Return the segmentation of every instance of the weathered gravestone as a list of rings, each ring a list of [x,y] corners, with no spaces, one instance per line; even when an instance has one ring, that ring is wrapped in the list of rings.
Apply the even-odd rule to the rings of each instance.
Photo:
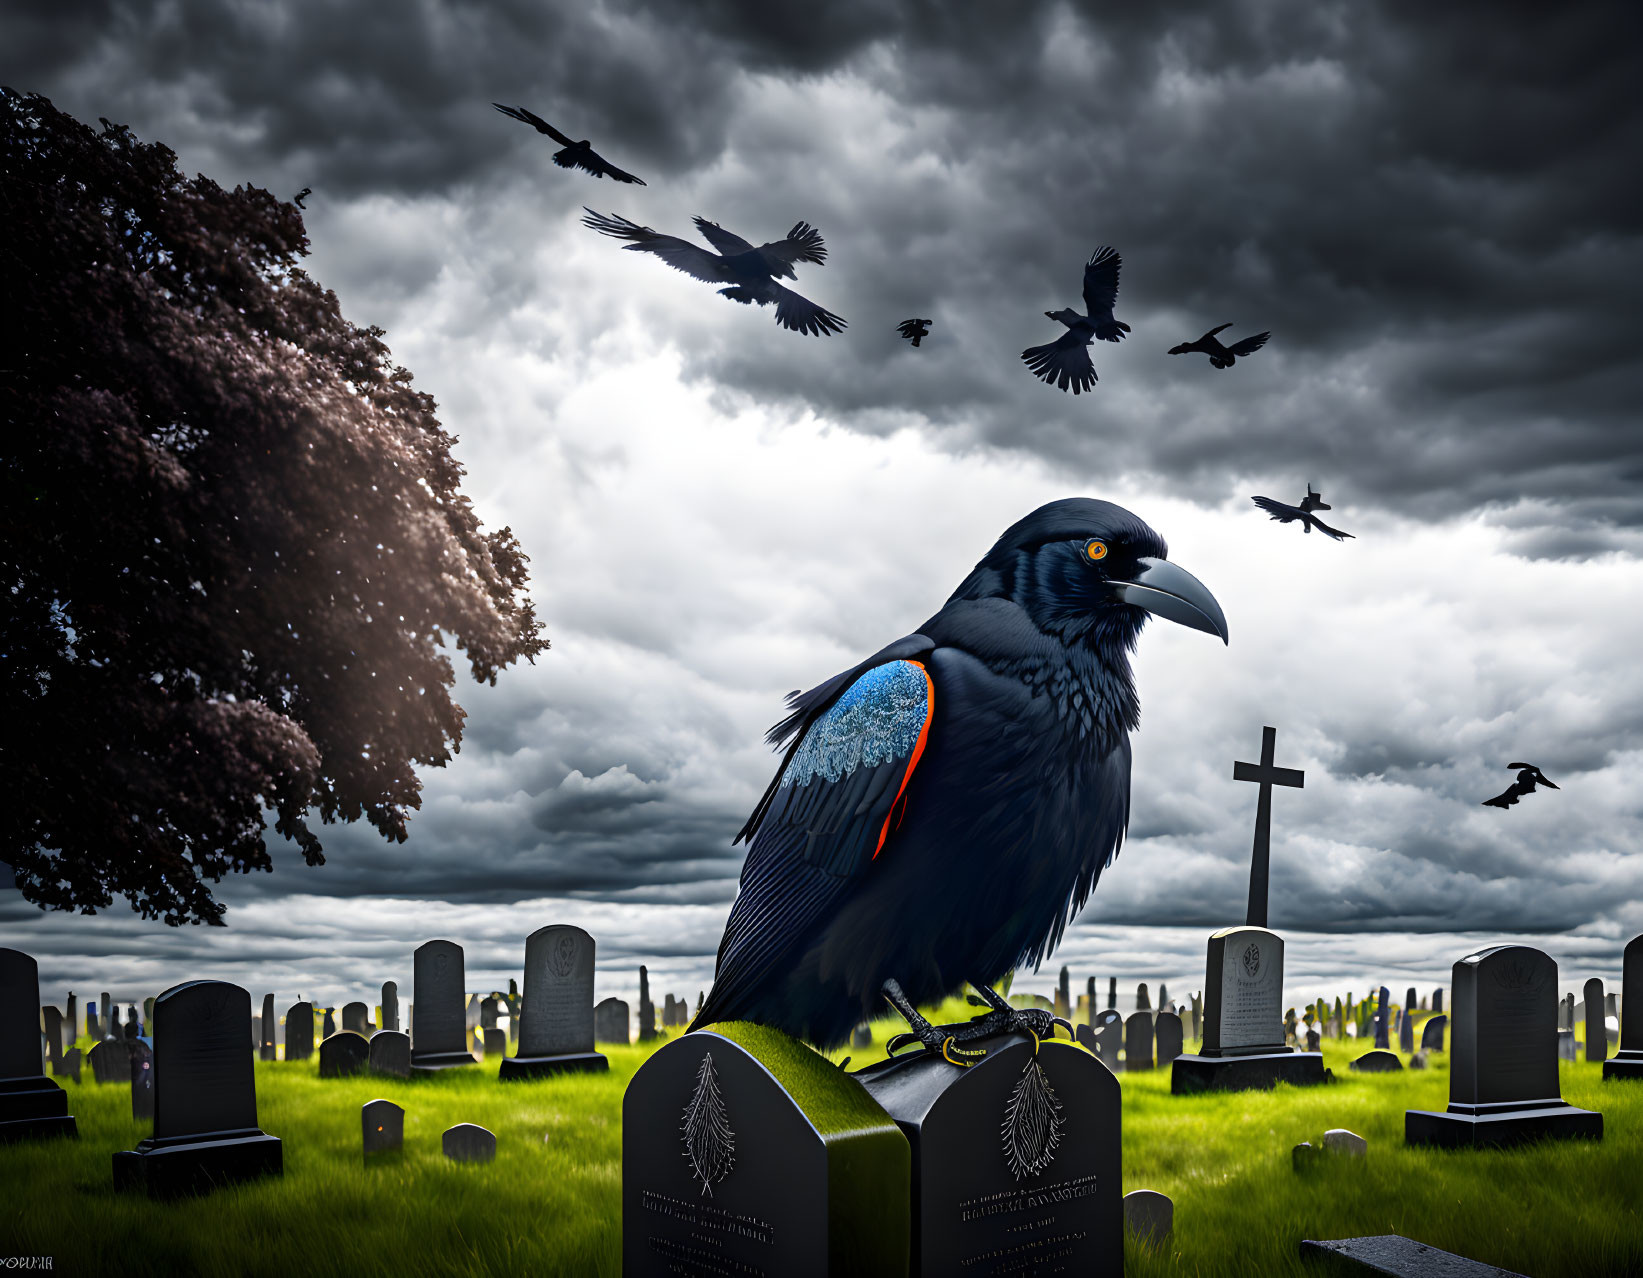
[[[55,1066],[61,1059],[63,1047],[62,1040],[62,1015],[55,1006],[47,1006],[42,1009],[42,1016],[47,1043],[47,1062]]]
[[[1420,1146],[1505,1145],[1541,1138],[1602,1137],[1602,1115],[1568,1106],[1561,1098],[1556,1051],[1557,965],[1547,954],[1527,946],[1505,945],[1468,956],[1454,964],[1451,985],[1450,1103],[1446,1113],[1406,1110],[1406,1142]]]
[[[368,1068],[370,1055],[369,1041],[365,1035],[349,1030],[344,1030],[322,1040],[319,1050],[319,1078],[341,1078],[363,1073]]]
[[[411,1073],[411,1040],[408,1034],[395,1030],[385,1030],[372,1035],[368,1042],[368,1066],[373,1072],[400,1077],[409,1077]]]
[[[1120,1165],[1120,1086],[1085,1050],[1012,1032],[982,1041],[989,1054],[970,1068],[958,1069],[934,1052],[920,1051],[871,1066],[855,1075],[906,1133],[912,1146],[912,1274],[924,1278],[971,1273],[1069,1273],[1118,1276],[1122,1274],[1123,1216]]]
[[[363,1105],[361,1110],[363,1156],[368,1161],[373,1155],[402,1152],[403,1145],[404,1109],[388,1099],[375,1099]]]
[[[1306,1052],[1319,1052],[1321,1048],[1321,1031],[1316,1027],[1309,1027],[1306,1033]]]
[[[308,1059],[313,1054],[314,1040],[314,1020],[312,1003],[300,1001],[288,1008],[285,1018],[285,1057],[287,1061]]]
[[[1378,1007],[1374,1019],[1375,1048],[1380,1049],[1389,1049],[1390,1045],[1389,1031],[1390,1005],[1390,992],[1384,985],[1379,988]]]
[[[482,1048],[486,1059],[505,1058],[508,1039],[505,1032],[500,1027],[482,1030],[483,1040]]]
[[[1412,1014],[1415,1008],[1416,992],[1412,986],[1407,992],[1406,1001],[1401,1011],[1400,1026],[1400,1050],[1407,1053],[1414,1051],[1414,1022]]]
[[[650,995],[647,967],[641,965],[639,971],[639,1010],[638,1039],[640,1043],[648,1042],[656,1037],[655,1008]]]
[[[468,1032],[464,994],[464,955],[461,946],[443,938],[425,942],[414,953],[414,1003],[418,1009],[412,1039],[412,1071],[429,1071],[477,1064],[468,1047]]]
[[[1059,970],[1056,994],[1056,1005],[1055,1014],[1063,1019],[1070,1020],[1073,1013],[1072,1009],[1070,979],[1070,972],[1068,967],[1064,965]]]
[[[497,998],[493,995],[486,995],[480,1002],[478,1028],[482,1031],[498,1028],[499,1005]]]
[[[1117,978],[1112,976],[1109,980],[1107,1009],[1116,1009],[1117,995]]]
[[[129,1084],[131,1073],[130,1054],[123,1041],[104,1039],[93,1045],[86,1059],[92,1070],[95,1081],[100,1084]]]
[[[140,1037],[131,1042],[131,1094],[133,1119],[140,1121],[153,1121],[155,1100],[152,1040]]]
[[[1122,1069],[1121,1056],[1123,1036],[1123,1016],[1114,1009],[1104,1009],[1096,1014],[1095,1027],[1079,1026],[1075,1031],[1075,1039],[1099,1059],[1114,1075]]]
[[[676,1002],[674,996],[668,992],[664,997],[662,1016],[662,1028],[671,1028],[677,1024]]]
[[[1603,1062],[1607,1055],[1607,1040],[1602,981],[1598,978],[1590,978],[1583,987],[1585,1020],[1585,1057],[1588,1062]]]
[[[73,1045],[79,1034],[78,1005],[77,996],[69,990],[65,1004],[64,1017],[66,1035],[64,1045],[65,1051]]]
[[[1432,1011],[1435,1013],[1444,1013],[1444,991],[1441,987],[1434,990],[1432,997]]]
[[[1086,1010],[1085,1023],[1093,1029],[1096,1014],[1098,1010],[1096,981],[1094,976],[1087,978],[1085,999],[1086,1003]]]
[[[1620,1005],[1621,1036],[1617,1055],[1604,1063],[1602,1076],[1605,1081],[1625,1079],[1643,1081],[1643,933],[1629,940],[1623,954],[1622,983],[1622,999]]]
[[[94,1004],[88,1003],[86,1010],[86,1035],[95,1041],[101,1038],[99,1023],[98,1010]]]
[[[1123,1204],[1125,1228],[1146,1246],[1158,1246],[1168,1241],[1173,1229],[1173,1202],[1168,1196],[1156,1191],[1140,1189],[1124,1195]]]
[[[381,987],[381,1029],[395,1031],[400,1030],[397,991],[397,984],[393,981],[386,981]]]
[[[1180,1016],[1172,1011],[1159,1012],[1154,1029],[1156,1048],[1156,1062],[1159,1069],[1169,1067],[1175,1059],[1181,1055],[1183,1050],[1183,1028]]]
[[[103,1038],[107,1036],[115,1014],[110,993],[104,990],[99,997],[99,1027]]]
[[[496,1149],[496,1136],[483,1126],[463,1122],[448,1129],[442,1134],[442,1150],[445,1157],[451,1161],[484,1163],[494,1161]]]
[[[344,1032],[353,1032],[369,1039],[372,1029],[369,1010],[362,1001],[353,1001],[344,1005],[342,1012],[342,1028]]]
[[[1448,1015],[1438,1014],[1432,1016],[1424,1023],[1421,1041],[1421,1051],[1444,1051],[1444,1037],[1448,1022]]]
[[[502,1061],[499,1077],[504,1080],[532,1078],[567,1072],[596,1072],[608,1069],[606,1057],[596,1052],[593,1004],[595,941],[586,931],[570,925],[552,925],[537,930],[526,939],[523,1022],[516,1056]]]
[[[274,995],[268,992],[263,999],[260,1032],[260,1059],[264,1061],[273,1061],[277,1059],[276,1037],[277,1027],[274,1005]]]
[[[1390,1050],[1375,1049],[1356,1058],[1349,1063],[1349,1069],[1359,1072],[1371,1073],[1382,1072],[1395,1072],[1403,1069],[1404,1065],[1400,1057]]]
[[[1153,1020],[1149,1011],[1138,1010],[1125,1019],[1125,1037],[1124,1068],[1126,1072],[1150,1071],[1154,1068],[1153,1049]]]
[[[594,1036],[596,1042],[610,1042],[624,1044],[630,1043],[630,1006],[620,998],[608,997],[594,1006]]]
[[[1147,983],[1138,983],[1135,1003],[1136,1011],[1146,1010],[1150,1012],[1151,1008],[1150,998]]]
[[[0,947],[0,1143],[60,1136],[78,1137],[76,1119],[68,1113],[68,1098],[61,1086],[45,1075],[40,1039],[38,967],[35,958],[21,951]]]
[[[53,1074],[60,1077],[71,1077],[76,1083],[80,1083],[81,1063],[81,1049],[77,1045],[64,1052],[60,1062],[53,1066]]]
[[[1296,1085],[1318,1085],[1326,1081],[1320,1053],[1297,1052],[1285,1047],[1281,1008],[1284,942],[1264,927],[1244,926],[1218,931],[1209,939],[1201,1045],[1197,1053],[1178,1056],[1172,1064],[1171,1091],[1178,1095],[1210,1090],[1269,1089],[1281,1081]]]
[[[856,1080],[810,1049],[774,1029],[733,1021],[672,1039],[652,1054],[633,1077],[623,1100],[623,1274],[631,1278],[701,1272],[809,1278],[832,1274],[905,1276],[909,1254],[910,1150],[907,1138]]]
[[[334,1008],[326,1007],[323,1012],[323,1018],[321,1034],[322,1040],[335,1034],[337,1030],[334,1015]]]
[[[1525,1278],[1520,1274],[1476,1261],[1396,1234],[1333,1240],[1303,1240],[1300,1244],[1300,1256],[1307,1269],[1333,1275],[1385,1278]]]
[[[246,1049],[250,1027],[251,998],[245,989],[222,981],[197,981],[174,986],[159,996],[154,1007],[154,1133],[131,1150],[113,1154],[113,1181],[116,1189],[143,1187],[152,1197],[206,1189],[217,1183],[283,1172],[281,1141],[258,1129],[253,1061]]]

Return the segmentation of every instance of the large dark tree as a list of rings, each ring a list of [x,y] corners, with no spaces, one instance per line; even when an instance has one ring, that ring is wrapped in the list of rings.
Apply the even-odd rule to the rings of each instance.
[[[335,298],[296,266],[308,247],[299,210],[252,186],[227,192],[205,177],[183,180],[171,151],[106,122],[99,135],[39,97],[5,90],[0,103],[0,295],[8,335],[0,355],[4,609],[0,617],[0,852],[26,898],[45,908],[95,910],[122,893],[145,918],[218,923],[224,910],[208,887],[229,871],[268,870],[265,812],[315,866],[324,859],[310,822],[367,820],[388,839],[402,842],[421,789],[413,765],[442,765],[459,745],[464,712],[453,700],[448,643],[462,650],[478,680],[545,649],[527,593],[526,559],[509,530],[485,533],[459,486],[463,474],[430,399],[392,362],[380,330],[347,323]]]

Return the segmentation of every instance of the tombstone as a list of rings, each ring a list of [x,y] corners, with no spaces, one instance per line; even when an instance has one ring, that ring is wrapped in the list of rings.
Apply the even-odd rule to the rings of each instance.
[[[1559,1027],[1572,1031],[1575,1019],[1574,1010],[1575,999],[1572,993],[1564,997],[1560,1004]]]
[[[1154,1028],[1156,1047],[1156,1063],[1159,1068],[1168,1067],[1183,1051],[1183,1028],[1180,1016],[1172,1011],[1161,1011],[1158,1015]]]
[[[1372,1073],[1401,1071],[1404,1067],[1402,1060],[1396,1053],[1385,1049],[1374,1049],[1350,1061],[1349,1069],[1359,1072]]]
[[[486,995],[479,1001],[479,1014],[477,1026],[481,1031],[498,1028],[499,1007],[498,1002],[494,995]]]
[[[850,1040],[850,1046],[854,1049],[863,1049],[872,1047],[873,1040],[871,1026],[865,1021],[855,1026],[851,1033]]]
[[[353,1001],[344,1005],[342,1012],[342,1031],[351,1032],[369,1038],[372,1028],[367,1006],[361,1001]]]
[[[393,981],[386,981],[381,988],[381,1030],[396,1031],[400,1030],[398,1009],[397,984]]]
[[[113,1004],[111,1008],[111,1015],[104,1020],[103,1035],[105,1039],[116,1040],[123,1040],[124,1036],[120,1019],[120,1010],[118,1004]]]
[[[1444,991],[1441,987],[1434,990],[1431,1002],[1431,1007],[1434,1014],[1440,1014],[1444,1012]]]
[[[1518,1274],[1464,1257],[1397,1234],[1330,1240],[1301,1240],[1299,1254],[1306,1272],[1376,1275],[1386,1278],[1523,1278]]]
[[[1123,1200],[1124,1223],[1127,1231],[1145,1246],[1158,1246],[1167,1242],[1173,1230],[1173,1202],[1167,1195],[1154,1191],[1142,1189],[1125,1194]]]
[[[1190,996],[1191,1018],[1191,1030],[1193,1039],[1200,1039],[1202,1030],[1202,992]]]
[[[638,1038],[641,1043],[649,1042],[656,1037],[655,1016],[655,1009],[650,997],[647,967],[641,965],[639,971],[639,1017]]]
[[[598,1072],[608,1070],[607,1058],[595,1051],[594,999],[595,939],[580,927],[553,924],[539,929],[526,938],[523,1022],[516,1056],[503,1061],[499,1077],[508,1081],[571,1072]]]
[[[337,1032],[333,1008],[327,1006],[324,1010],[321,1036],[322,1040],[331,1036]]]
[[[285,1017],[285,1057],[287,1061],[308,1059],[314,1051],[314,1030],[313,1007],[311,1003],[300,1001],[288,1008]]]
[[[1559,1029],[1557,1033],[1558,1043],[1558,1059],[1573,1062],[1578,1060],[1578,1053],[1577,1046],[1572,1029]],[[1608,1062],[1604,1062],[1606,1067]]]
[[[662,1023],[663,1028],[672,1028],[676,1023],[675,1000],[673,994],[669,993],[664,996]]]
[[[108,1033],[114,1014],[111,996],[108,991],[103,991],[100,995],[98,1000],[100,1033],[97,1037],[106,1037]]]
[[[1417,1146],[1506,1145],[1539,1138],[1602,1137],[1602,1115],[1568,1106],[1561,1098],[1556,1051],[1557,965],[1546,953],[1523,945],[1504,945],[1470,955],[1454,964],[1451,982],[1450,1102],[1446,1112],[1406,1111],[1406,1142]]]
[[[485,1163],[494,1161],[496,1149],[496,1138],[488,1129],[473,1123],[462,1123],[447,1129],[442,1135],[442,1149],[445,1157],[450,1161]]]
[[[60,1077],[71,1077],[78,1085],[80,1081],[81,1067],[81,1049],[76,1046],[63,1053],[60,1062],[53,1066],[53,1074]]]
[[[1135,1002],[1135,1009],[1151,1011],[1151,1004],[1147,984],[1143,982],[1138,984]]]
[[[155,1096],[152,1040],[140,1037],[130,1042],[132,1119],[139,1121],[152,1121],[155,1113],[154,1102]]]
[[[482,1030],[483,1038],[482,1049],[487,1059],[496,1059],[505,1058],[508,1039],[505,1032],[499,1028]]]
[[[1095,1027],[1081,1026],[1075,1033],[1076,1040],[1093,1054],[1115,1075],[1122,1069],[1121,1054],[1123,1035],[1123,1015],[1112,1008],[1097,1013]]]
[[[1167,986],[1162,982],[1160,982],[1158,996],[1158,1010],[1163,1011],[1167,1010],[1171,1011],[1175,1010],[1170,1002],[1167,992]]]
[[[1124,1068],[1126,1072],[1150,1071],[1154,1068],[1153,1049],[1153,1020],[1149,1011],[1138,1010],[1125,1019],[1125,1037]]]
[[[1086,1024],[1093,1027],[1097,1010],[1097,994],[1095,977],[1087,977],[1085,999],[1087,1010],[1085,1021]]]
[[[414,1003],[422,1009],[412,1037],[412,1071],[429,1071],[477,1064],[469,1049],[464,998],[464,957],[462,947],[448,940],[436,939],[425,943],[414,951]]]
[[[77,996],[70,990],[65,1003],[64,1019],[68,1037],[65,1043],[65,1050],[73,1045],[79,1034],[78,1007]]]
[[[1117,981],[1116,977],[1111,977],[1109,981],[1107,1009],[1116,1009],[1117,995]]]
[[[1607,1055],[1607,1043],[1602,980],[1594,977],[1586,982],[1583,988],[1585,1020],[1585,1059],[1589,1062],[1604,1062]]]
[[[1389,1033],[1390,1029],[1390,992],[1384,985],[1379,988],[1379,1006],[1374,1018],[1375,1048],[1380,1049],[1389,1049],[1390,1045]]]
[[[1281,1014],[1284,944],[1280,937],[1263,927],[1247,926],[1224,929],[1210,936],[1203,1004],[1202,1042],[1198,1053],[1178,1056],[1172,1064],[1171,1092],[1178,1095],[1210,1090],[1268,1089],[1280,1081],[1299,1086],[1322,1084],[1326,1079],[1320,1053],[1293,1051],[1284,1044]]]
[[[45,1075],[39,1035],[39,993],[37,960],[22,951],[0,947],[0,1143],[78,1135],[76,1119],[68,1112],[68,1096],[61,1086]]]
[[[367,1045],[367,1065],[372,1072],[400,1077],[409,1077],[411,1073],[411,1037],[399,1030],[383,1030],[371,1036]]]
[[[1441,1014],[1435,1014],[1424,1023],[1420,1047],[1424,1051],[1444,1051],[1444,1035],[1448,1022],[1448,1016]]]
[[[1626,1079],[1643,1081],[1643,933],[1630,940],[1623,951],[1622,990],[1623,997],[1620,1003],[1620,1033],[1619,1050],[1615,1057],[1604,1062],[1602,1076],[1605,1081]]]
[[[517,1041],[522,1002],[516,980],[509,978],[509,1010],[510,1018],[509,1035],[511,1041]]]
[[[369,1063],[369,1041],[363,1034],[349,1030],[343,1030],[324,1039],[319,1047],[319,1077],[323,1079],[347,1077],[365,1072]]]
[[[264,996],[260,1021],[259,1050],[259,1058],[263,1061],[277,1061],[277,1051],[276,1042],[277,1024],[274,1007],[274,997],[271,992]]]
[[[361,1112],[363,1157],[367,1162],[375,1155],[402,1152],[403,1145],[404,1109],[388,1099],[376,1099],[363,1104]],[[379,1035],[372,1038],[373,1050],[376,1040]],[[385,1033],[398,1033],[391,1030]]]
[[[1345,1039],[1345,1018],[1343,1006],[1341,999],[1337,997],[1334,1004],[1332,1022],[1335,1028],[1334,1032],[1336,1039]]]
[[[142,1035],[144,1031],[143,1025],[139,1020],[135,1004],[128,1004],[126,1024],[128,1038]],[[135,1035],[130,1031],[135,1030]]]
[[[907,1275],[911,1157],[908,1140],[858,1082],[818,1054],[775,1029],[734,1021],[669,1039],[644,1061],[625,1090],[622,1112],[622,1265],[625,1278],[708,1271],[703,1259],[711,1255],[713,1272],[780,1275]]]
[[[955,1069],[934,1052],[918,1051],[870,1066],[854,1076],[899,1124],[912,1146],[912,1274],[928,1278],[976,1272],[1122,1274],[1123,1214],[1120,1169],[1120,1087],[1114,1075],[1077,1047],[1012,1032],[982,1041],[988,1055],[968,1069]],[[1146,1023],[1150,1064],[1151,1017],[1139,1011],[1126,1024]]]
[[[129,1084],[131,1073],[130,1053],[123,1042],[106,1038],[94,1043],[86,1059],[92,1070],[95,1081],[100,1084],[116,1083],[123,1085]]]
[[[54,1066],[62,1059],[62,1015],[55,1006],[47,1006],[42,1009],[42,1016],[47,1043],[47,1061]]]
[[[1063,965],[1060,969],[1058,977],[1056,1014],[1063,1019],[1070,1020],[1072,1016],[1072,1000],[1070,984],[1070,973],[1067,966]]]
[[[628,1004],[619,998],[608,997],[594,1006],[594,1036],[596,1042],[630,1043],[630,1009]]]
[[[246,1050],[251,1012],[250,995],[241,987],[218,981],[197,981],[174,986],[160,995],[155,1004],[153,1066],[155,1083],[153,1136],[139,1142],[136,1149],[113,1154],[113,1180],[116,1189],[144,1187],[152,1197],[201,1190],[222,1182],[283,1173],[281,1141],[257,1128],[254,1064]]]

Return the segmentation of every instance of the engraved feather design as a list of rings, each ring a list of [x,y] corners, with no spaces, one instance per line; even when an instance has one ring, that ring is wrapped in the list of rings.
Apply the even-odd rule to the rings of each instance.
[[[692,1098],[685,1108],[682,1126],[685,1156],[689,1160],[693,1175],[702,1182],[703,1194],[711,1196],[711,1185],[726,1178],[734,1166],[734,1136],[719,1089],[711,1052],[703,1057]]]
[[[1002,1126],[1003,1145],[1006,1159],[1016,1179],[1043,1171],[1053,1160],[1063,1129],[1062,1105],[1036,1057],[1030,1059],[1010,1096]]]

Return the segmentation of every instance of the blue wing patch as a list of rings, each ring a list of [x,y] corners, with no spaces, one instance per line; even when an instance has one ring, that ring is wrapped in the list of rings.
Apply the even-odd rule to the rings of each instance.
[[[921,665],[899,659],[871,669],[858,678],[810,728],[783,773],[780,787],[803,786],[819,777],[832,784],[863,767],[871,769],[883,763],[911,757],[929,716],[929,681]]]

